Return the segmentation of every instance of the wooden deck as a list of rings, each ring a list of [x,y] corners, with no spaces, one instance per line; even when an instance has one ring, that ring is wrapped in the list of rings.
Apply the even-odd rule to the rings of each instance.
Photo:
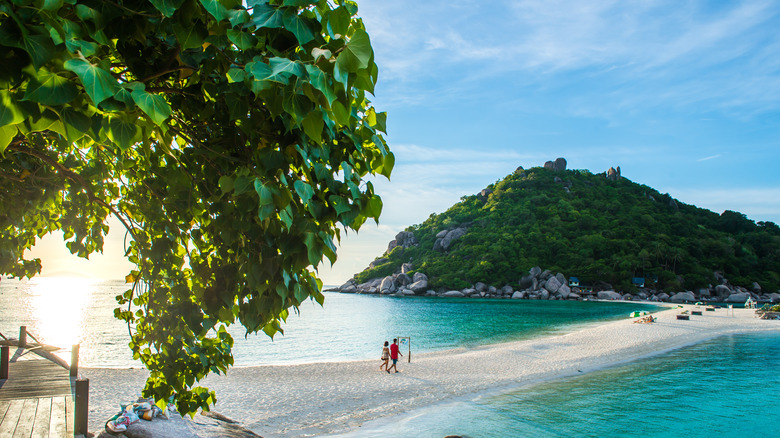
[[[8,379],[0,379],[0,438],[21,438],[42,437],[61,438],[74,436],[73,387],[75,379],[70,378],[69,371],[60,365],[40,356],[30,349],[11,346]]]

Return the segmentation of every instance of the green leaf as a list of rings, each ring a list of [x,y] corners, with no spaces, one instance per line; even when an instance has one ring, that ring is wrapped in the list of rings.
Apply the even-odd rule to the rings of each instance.
[[[87,93],[95,105],[114,95],[119,89],[117,81],[109,72],[91,64],[84,59],[78,58],[72,58],[64,63],[64,67],[68,70],[72,71],[78,75]]]
[[[90,118],[83,114],[71,108],[66,107],[60,112],[65,129],[66,137],[69,141],[74,142],[80,139],[89,131],[91,124]]]
[[[337,215],[341,215],[347,213],[351,211],[350,205],[344,200],[338,196],[334,195],[330,195],[328,199],[331,204],[336,211]]]
[[[295,76],[301,77],[306,75],[306,69],[298,62],[285,58],[274,57],[270,59],[268,64],[258,61],[247,64],[246,68],[257,80],[278,82],[284,84],[288,84],[290,77]]]
[[[370,197],[368,205],[368,210],[367,215],[373,218],[378,219],[381,214],[383,204],[381,199],[378,195],[374,195]]]
[[[234,190],[234,182],[232,177],[224,175],[219,178],[218,184],[221,190],[223,195],[230,192]]]
[[[10,92],[6,90],[0,90],[0,126],[3,126],[20,123],[25,119],[25,114],[22,108],[13,98]]]
[[[227,103],[229,111],[230,120],[246,120],[248,116],[247,115],[249,111],[249,103],[246,97],[242,96],[233,95],[231,98],[227,99]]]
[[[295,191],[302,200],[303,204],[307,204],[311,200],[314,195],[314,191],[310,185],[300,180],[296,180],[294,184]]]
[[[384,176],[390,180],[392,170],[393,170],[395,162],[394,154],[388,151],[388,153],[384,156],[383,160],[383,164],[379,172]]]
[[[358,70],[367,68],[373,55],[369,37],[367,33],[362,30],[357,30],[341,53],[337,56],[336,66],[341,72],[350,73],[356,73]],[[340,80],[342,83],[346,84],[346,81]]]
[[[61,105],[71,101],[78,95],[78,88],[65,78],[43,70],[39,70],[38,74],[32,77],[22,100],[33,101],[45,105]]]
[[[229,83],[241,82],[246,78],[246,73],[243,69],[235,68],[231,68],[226,74]]]
[[[173,27],[174,33],[182,49],[186,50],[190,49],[200,48],[208,36],[208,32],[202,25],[190,23],[188,24],[176,23]]]
[[[131,94],[133,100],[141,109],[145,113],[160,127],[171,114],[171,108],[167,101],[161,96],[149,93],[142,90],[134,90]]]
[[[243,193],[247,190],[252,186],[254,182],[254,178],[252,178],[245,176],[238,176],[234,181],[234,189],[235,195],[239,195]]]
[[[284,0],[282,4],[285,6],[289,6],[304,7],[313,4],[317,3],[317,1],[315,0]]]
[[[65,42],[68,50],[71,54],[75,54],[79,52],[84,56],[87,57],[94,55],[98,47],[98,45],[94,43],[78,39],[69,38]]]
[[[254,179],[254,187],[259,197],[259,206],[273,205],[273,191],[259,178]]]
[[[279,216],[281,220],[288,230],[291,229],[293,222],[293,214],[290,204],[280,211]]]
[[[172,17],[175,11],[178,10],[184,1],[185,0],[149,0],[155,8],[165,16],[168,17]]]
[[[301,18],[297,13],[297,9],[289,8],[284,14],[283,21],[285,29],[293,33],[296,37],[300,45],[302,46],[314,39],[314,35],[307,21]]]
[[[247,50],[253,47],[257,44],[258,40],[254,36],[249,33],[238,30],[228,29],[227,34],[228,38],[241,50]]]
[[[328,76],[316,66],[307,64],[305,67],[310,79],[310,82],[313,87],[321,92],[325,97],[329,105],[332,105],[334,100],[336,100],[336,96],[329,82]]]
[[[26,50],[30,57],[36,70],[51,60],[54,55],[55,48],[53,43],[48,35],[27,35],[23,40],[24,49]]]
[[[244,9],[233,9],[228,11],[229,16],[229,20],[232,26],[236,27],[244,24],[250,21],[250,17],[248,12]]]
[[[220,21],[228,17],[228,11],[222,3],[218,0],[199,0],[206,10],[218,21]]]
[[[322,144],[322,131],[324,127],[324,123],[321,111],[312,111],[304,118],[302,123],[304,131],[311,140],[318,144]]]
[[[282,9],[278,9],[268,4],[255,5],[252,15],[252,19],[258,28],[280,28],[284,26],[283,18],[284,12]]]
[[[332,106],[332,111],[334,116],[339,124],[345,126],[350,126],[350,113],[340,101],[336,101],[331,104]]]
[[[8,125],[0,127],[0,156],[3,156],[5,150],[13,139],[17,135],[18,131],[17,127],[12,125]]]
[[[304,243],[307,248],[307,254],[309,263],[314,266],[318,265],[322,259],[322,252],[321,245],[315,233],[309,232],[304,232]]]
[[[327,28],[330,36],[335,38],[337,34],[343,36],[348,33],[350,22],[351,24],[351,15],[345,6],[341,6],[331,11],[327,14]]]
[[[42,6],[41,4],[41,9],[47,11],[55,11],[62,7],[63,3],[63,0],[44,0]]]
[[[121,150],[126,150],[134,144],[140,131],[136,123],[132,123],[118,117],[111,117],[109,120],[107,132],[108,138],[112,140]]]

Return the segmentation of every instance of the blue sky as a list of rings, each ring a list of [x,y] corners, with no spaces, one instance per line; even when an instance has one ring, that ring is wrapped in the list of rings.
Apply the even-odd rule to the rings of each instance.
[[[357,0],[371,39],[380,73],[373,104],[388,115],[388,141],[397,159],[391,182],[378,177],[374,182],[386,206],[379,226],[369,223],[342,241],[337,265],[320,269],[326,284],[339,284],[366,267],[373,258],[381,254],[397,232],[447,208],[464,195],[473,194],[522,166],[528,168],[564,156],[569,168],[588,169],[595,173],[620,165],[624,177],[668,193],[681,201],[716,211],[738,210],[752,219],[780,222],[780,179],[775,168],[780,154],[780,23],[780,1],[573,1]],[[107,264],[122,266],[113,255],[106,255]]]

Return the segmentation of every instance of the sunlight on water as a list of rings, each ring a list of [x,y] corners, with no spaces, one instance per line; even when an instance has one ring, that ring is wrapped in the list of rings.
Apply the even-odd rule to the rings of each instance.
[[[34,320],[28,330],[42,342],[53,346],[68,347],[81,342],[84,338],[84,331],[85,309],[95,289],[95,280],[72,278],[36,278],[31,281],[30,293],[26,303]]]

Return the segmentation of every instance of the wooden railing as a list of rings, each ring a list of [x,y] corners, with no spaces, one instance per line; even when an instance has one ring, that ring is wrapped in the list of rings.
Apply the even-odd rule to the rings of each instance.
[[[72,382],[74,402],[74,431],[76,435],[84,434],[88,434],[89,389],[89,378],[78,378],[78,372],[79,344],[73,344],[71,352],[71,361],[69,365],[55,356],[48,354],[43,356],[69,370],[69,376]],[[44,344],[28,331],[26,326],[21,326],[18,341],[8,338],[1,333],[0,335],[3,339],[3,344],[0,348],[0,380],[9,379],[9,346],[16,344],[18,347],[33,350],[39,349],[46,352],[48,346]],[[36,345],[28,345],[27,336],[35,341]]]

